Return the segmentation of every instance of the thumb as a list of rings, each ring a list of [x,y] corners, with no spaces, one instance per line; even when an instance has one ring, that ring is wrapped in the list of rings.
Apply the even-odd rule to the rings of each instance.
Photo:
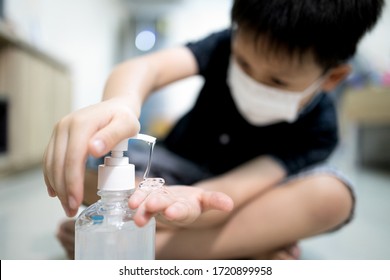
[[[96,157],[100,157],[106,154],[117,144],[124,139],[131,137],[135,135],[139,132],[140,128],[140,124],[138,120],[135,116],[128,117],[118,116],[114,116],[108,124],[97,132],[95,134],[91,139],[89,143],[89,151],[92,156]]]

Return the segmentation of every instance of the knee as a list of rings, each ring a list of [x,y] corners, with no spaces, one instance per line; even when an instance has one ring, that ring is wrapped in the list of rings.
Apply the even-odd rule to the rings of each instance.
[[[353,198],[351,192],[345,184],[336,178],[329,176],[318,176],[313,183],[314,183],[314,189],[316,193],[312,202],[313,211],[312,211],[314,219],[328,229],[338,226],[347,220],[351,214],[353,206]]]

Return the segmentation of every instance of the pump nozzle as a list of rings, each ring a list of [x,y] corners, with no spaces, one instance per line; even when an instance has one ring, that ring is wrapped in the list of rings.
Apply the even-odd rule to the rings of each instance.
[[[139,134],[136,136],[129,139],[136,139],[144,141],[150,144],[155,144],[156,140],[156,138],[152,136],[144,134]]]
[[[111,157],[105,157],[104,164],[99,166],[98,175],[98,188],[101,189],[117,190],[128,189],[134,189],[134,165],[129,163],[129,158],[124,156],[124,152],[128,150],[128,140],[131,139],[141,140],[146,142],[153,147],[156,141],[156,138],[148,135],[143,134],[139,134],[134,137],[128,138],[130,139],[125,139],[118,143],[111,151]],[[149,170],[152,149],[151,147],[149,158],[149,164],[144,176],[145,177]]]
[[[128,150],[128,140],[131,139],[141,140],[146,142],[149,144],[155,144],[156,140],[156,138],[155,137],[144,134],[137,134],[136,136],[129,138],[127,138],[118,143],[112,150],[114,152],[123,152]]]

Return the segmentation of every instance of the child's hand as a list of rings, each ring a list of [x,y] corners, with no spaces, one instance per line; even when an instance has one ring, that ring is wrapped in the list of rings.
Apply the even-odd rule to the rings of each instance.
[[[233,202],[231,198],[224,193],[211,191],[206,191],[200,187],[180,186],[170,186],[159,190],[148,192],[138,188],[129,199],[129,207],[133,209],[138,208],[134,217],[135,223],[139,226],[145,225],[153,216],[157,216],[159,221],[170,225],[183,226],[191,224],[205,211],[214,209],[228,212],[233,209]]]
[[[105,155],[113,147],[123,139],[134,136],[138,133],[140,126],[137,116],[130,108],[128,101],[123,98],[113,98],[108,100],[71,113],[59,121],[56,126],[45,152],[43,162],[43,171],[45,181],[49,195],[53,197],[58,196],[67,215],[70,217],[75,215],[83,199],[83,190],[85,166],[85,162],[88,154],[98,157]]]

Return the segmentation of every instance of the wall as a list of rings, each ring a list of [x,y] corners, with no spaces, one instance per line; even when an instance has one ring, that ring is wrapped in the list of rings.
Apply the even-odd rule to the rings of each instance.
[[[73,109],[87,106],[100,100],[105,81],[112,66],[117,44],[117,30],[122,21],[126,16],[126,10],[122,1],[117,0],[7,0],[5,7],[6,17],[12,22],[14,29],[18,35],[39,48],[56,57],[67,64],[72,72],[73,84]]]
[[[386,0],[385,7],[383,11],[382,16],[373,30],[364,37],[360,45],[358,50],[358,54],[364,59],[368,67],[372,67],[380,72],[390,71],[390,38],[389,34],[390,26],[390,0]]]

